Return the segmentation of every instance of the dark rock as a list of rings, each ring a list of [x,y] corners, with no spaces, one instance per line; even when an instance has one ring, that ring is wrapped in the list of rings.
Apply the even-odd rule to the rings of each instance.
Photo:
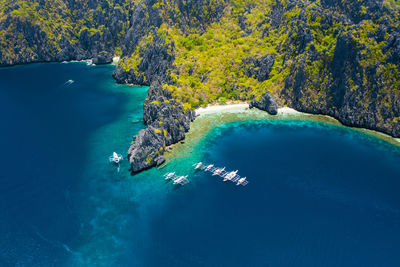
[[[162,164],[165,160],[163,156],[167,146],[179,142],[185,138],[185,133],[189,130],[190,122],[194,120],[195,116],[194,111],[188,110],[185,112],[181,104],[172,98],[169,91],[163,89],[160,81],[154,81],[149,90],[148,95],[144,103],[143,117],[145,123],[148,127],[140,131],[132,143],[128,151],[128,157],[131,167],[133,173],[155,166]]]
[[[155,128],[150,126],[150,127],[141,130],[135,137],[128,151],[128,156],[129,162],[131,166],[131,170],[133,173],[138,172],[157,165],[161,160],[159,158],[163,153],[164,148],[163,147],[164,143],[161,135],[155,132]]]
[[[398,32],[393,32],[389,37],[386,44],[383,48],[382,50],[385,52],[387,51],[391,51],[390,52],[387,59],[389,63],[398,64],[400,63],[400,33]]]
[[[344,33],[338,35],[333,57],[331,61],[325,61],[325,66],[319,70],[318,75],[314,75],[317,79],[310,77],[307,67],[315,60],[325,60],[321,54],[299,56],[291,67],[290,72],[285,81],[285,88],[282,92],[282,98],[286,99],[289,105],[297,110],[308,113],[329,115],[337,119],[344,125],[371,129],[387,133],[395,137],[400,137],[399,123],[395,118],[400,117],[400,101],[397,94],[383,91],[386,77],[378,70],[384,66],[385,62],[377,62],[373,65],[366,65],[362,62],[363,56],[363,47],[359,45],[352,36],[351,32]],[[390,62],[396,57],[396,36],[394,32],[383,49],[389,51],[389,55],[386,60]],[[325,95],[320,94],[317,99],[314,94],[320,91]],[[392,104],[388,105],[385,99],[389,99]],[[381,33],[377,32],[378,38]]]
[[[250,103],[249,107],[250,109],[254,107],[267,112],[272,115],[276,115],[278,111],[278,106],[275,100],[269,92],[265,92],[259,101],[255,100],[252,100]]]
[[[91,36],[92,37],[91,33],[87,30],[89,29],[83,29],[82,31],[81,29],[79,40],[80,46],[85,50],[89,50],[89,48],[91,48],[93,44],[92,40]]]
[[[393,11],[382,0],[321,0],[319,4],[311,4],[307,1],[290,0],[284,1],[276,0],[271,11],[258,25],[251,25],[249,18],[253,9],[251,4],[246,3],[238,10],[232,6],[233,11],[238,11],[237,18],[238,26],[243,30],[240,34],[244,36],[252,33],[256,27],[263,30],[261,40],[269,42],[268,35],[280,33],[275,49],[279,55],[279,66],[277,76],[290,72],[285,78],[280,100],[300,111],[333,116],[346,125],[375,129],[399,137],[400,133],[400,101],[398,91],[398,72],[400,68],[400,37],[398,12]],[[116,48],[122,51],[122,60],[130,57],[134,51],[139,51],[139,58],[136,66],[126,70],[118,66],[113,75],[117,82],[152,85],[144,106],[144,119],[149,128],[139,134],[136,142],[142,143],[151,140],[171,144],[183,139],[190,122],[194,116],[191,111],[184,112],[180,104],[173,100],[169,92],[163,90],[158,82],[172,83],[168,73],[174,66],[176,48],[173,42],[166,42],[159,31],[161,25],[177,27],[184,36],[193,33],[202,34],[211,23],[218,22],[229,5],[228,1],[197,0],[193,1],[180,0],[163,2],[165,7],[172,3],[168,8],[160,9],[157,0],[143,0],[137,1],[115,0],[61,1],[70,12],[52,9],[49,1],[37,0],[33,10],[46,19],[48,9],[61,19],[69,19],[71,27],[55,27],[41,23],[31,16],[17,16],[21,7],[18,1],[8,1],[0,21],[0,66],[39,62],[92,59],[95,64],[110,63]],[[242,69],[245,74],[261,82],[268,79],[275,60],[275,55],[243,59]],[[247,100],[253,97],[241,92],[250,92],[249,88],[238,85],[237,81],[231,81],[224,86],[227,92],[238,100]],[[162,161],[161,151],[145,151],[137,147],[131,152],[143,162],[142,154],[150,155],[155,165]],[[367,34],[367,40],[360,42],[359,30],[365,21],[376,25]],[[251,107],[270,108],[272,104],[266,105],[269,98],[264,95],[260,101],[252,101]],[[328,45],[321,50],[321,37],[325,34],[332,35]],[[382,47],[382,56],[368,57],[375,52],[374,47]],[[189,75],[196,75],[198,66],[194,64],[189,71]],[[202,73],[199,80],[204,83],[209,77]],[[145,168],[149,163],[137,168]],[[170,118],[179,118],[178,122]],[[148,129],[156,131],[156,135]]]
[[[99,65],[102,64],[108,64],[112,62],[113,60],[113,55],[111,53],[103,52],[105,51],[101,52],[98,55],[92,59],[93,64]]]
[[[274,6],[271,13],[272,22],[271,25],[273,28],[277,28],[280,26],[282,18],[284,13],[284,9],[280,1],[281,0],[278,0]]]
[[[130,20],[131,22],[131,27],[129,28],[125,37],[124,44],[125,48],[124,55],[131,55],[139,43],[142,38],[157,28],[162,24],[162,20],[159,14],[159,10],[152,7],[158,2],[154,0],[145,0],[138,4],[133,11],[133,14]]]
[[[253,76],[261,82],[266,80],[269,78],[269,74],[274,64],[275,59],[275,55],[272,54],[268,54],[268,55],[257,58],[248,58],[244,60],[243,61],[243,65],[247,66],[249,66],[245,68],[245,73],[248,77],[252,77]]]
[[[128,83],[142,85],[149,85],[155,80],[162,80],[166,82],[169,79],[167,75],[167,70],[170,69],[174,60],[174,49],[173,44],[166,44],[164,39],[156,33],[154,31],[153,36],[154,34],[153,42],[148,44],[140,51],[140,56],[141,60],[137,68],[137,72],[132,69],[128,70],[123,69],[120,64],[118,66],[113,74],[113,76],[118,83]]]
[[[0,37],[0,43],[12,49],[3,50],[0,59],[0,66],[38,62],[61,61],[91,59],[98,64],[106,63],[110,62],[110,55],[113,55],[115,47],[123,47],[123,42],[125,35],[125,29],[128,28],[129,21],[123,9],[130,7],[125,4],[125,0],[114,1],[114,4],[109,4],[109,1],[103,0],[85,2],[79,1],[62,1],[70,12],[64,13],[61,9],[55,10],[50,10],[49,6],[51,3],[47,1],[37,0],[38,5],[35,8],[42,18],[48,17],[50,12],[55,12],[63,19],[68,19],[73,26],[75,22],[80,26],[72,31],[61,26],[52,28],[29,17],[17,15],[12,15],[12,11],[20,9],[19,5],[13,1],[7,7],[5,11],[5,15],[0,21],[0,30],[3,34]],[[88,14],[93,15],[93,22],[97,25],[93,25],[88,19]],[[65,17],[67,13],[74,16]],[[102,10],[96,10],[100,6]]]
[[[165,157],[161,156],[159,156],[158,158],[157,156],[156,165],[158,166],[162,164],[166,161]]]
[[[297,36],[297,41],[296,39],[297,44],[297,49],[298,53],[301,53],[306,50],[305,49],[308,44],[313,41],[314,38],[312,33],[308,25],[302,24],[298,27]]]
[[[172,23],[176,25],[185,33],[189,32],[191,29],[195,29],[201,32],[205,32],[206,26],[214,22],[218,22],[224,13],[224,9],[226,5],[226,1],[199,0],[193,1],[177,0],[175,2],[177,6],[178,10],[172,8],[168,10],[168,14],[167,16]]]

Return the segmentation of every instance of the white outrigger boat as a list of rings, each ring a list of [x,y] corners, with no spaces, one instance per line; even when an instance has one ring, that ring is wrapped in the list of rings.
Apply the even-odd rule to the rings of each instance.
[[[220,175],[225,169],[225,167],[221,168],[219,168],[214,171],[212,175],[215,176],[216,175]]]
[[[245,185],[249,182],[246,180],[246,177],[242,177],[244,178],[240,178],[237,182],[236,185],[242,185],[240,184]]]
[[[171,172],[167,173],[164,175],[165,179],[166,180],[171,179],[175,174],[175,172]]]
[[[179,184],[183,185],[187,183],[188,183],[187,176],[186,174],[186,176],[182,176],[178,177],[174,180],[173,184]]]
[[[109,157],[109,161],[112,162],[113,162],[117,164],[119,164],[120,161],[124,159],[123,158],[121,154],[117,154],[116,152],[113,152],[113,155]]]
[[[176,172],[170,172],[165,174],[164,173],[165,180],[172,180],[174,185],[175,185],[179,184],[183,186],[184,185],[190,182],[189,181],[187,178],[189,176],[179,176],[174,173]]]
[[[239,170],[233,171],[227,171],[226,172],[225,167],[216,167],[212,164],[207,165],[201,162],[199,162],[192,165],[195,169],[199,169],[206,172],[208,171],[212,173],[212,176],[218,176],[222,178],[224,182],[229,180],[237,185],[241,185],[244,186],[248,184],[248,180],[244,177],[239,177],[241,176],[237,174]],[[175,178],[172,179],[175,181]]]
[[[238,170],[234,171],[228,173],[224,176],[224,180],[222,181],[232,180],[236,175],[238,171]]]
[[[205,171],[208,171],[212,169],[214,165],[213,164],[209,164],[211,165],[206,166]]]
[[[202,162],[198,162],[200,163],[196,163],[192,165],[193,167],[194,165],[195,169],[197,169],[201,167],[202,167]]]

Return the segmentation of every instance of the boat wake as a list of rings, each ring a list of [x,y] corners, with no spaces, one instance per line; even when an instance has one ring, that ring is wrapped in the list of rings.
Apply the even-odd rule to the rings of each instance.
[[[37,236],[44,241],[55,247],[64,249],[66,251],[71,254],[75,256],[80,256],[80,253],[73,250],[67,245],[64,243],[57,241],[53,241],[45,237],[39,230],[35,225],[31,225],[34,230]]]
[[[68,86],[74,83],[74,80],[71,79],[67,81],[64,83],[64,86]]]

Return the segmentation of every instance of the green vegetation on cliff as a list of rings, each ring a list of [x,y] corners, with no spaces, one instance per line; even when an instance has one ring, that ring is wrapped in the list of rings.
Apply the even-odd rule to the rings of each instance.
[[[80,0],[76,1],[22,0],[11,2],[2,0],[0,7],[0,64],[5,65],[41,61],[95,58],[100,62],[108,62],[111,55],[121,55],[121,61],[114,74],[117,82],[149,85],[159,79],[176,100],[182,103],[185,110],[212,103],[225,103],[229,101],[247,101],[260,98],[265,92],[270,92],[280,105],[288,105],[305,112],[328,114],[349,125],[366,127],[384,131],[395,136],[400,136],[400,20],[400,4],[398,0],[314,0],[310,1],[280,0],[197,0],[193,1],[175,0],[106,0],[96,1]]]
[[[382,51],[389,33],[379,42],[371,35],[378,31],[381,18],[361,20],[357,25],[349,21],[347,11],[354,12],[357,8],[353,1],[343,1],[343,7],[323,8],[319,0],[308,3],[281,2],[266,0],[255,0],[249,1],[234,0],[224,3],[223,14],[219,20],[201,28],[193,27],[183,27],[177,23],[171,23],[169,15],[174,8],[179,17],[179,11],[167,1],[157,4],[164,22],[156,31],[168,43],[173,46],[175,59],[168,73],[173,81],[168,87],[174,95],[192,107],[196,107],[212,102],[222,102],[227,100],[247,100],[260,97],[267,89],[278,97],[284,88],[286,79],[291,73],[290,68],[304,60],[304,70],[310,81],[305,81],[309,86],[305,89],[302,101],[317,101],[327,95],[325,91],[331,79],[330,71],[327,67],[333,60],[337,40],[340,34],[350,33],[355,44],[360,51],[360,63],[363,68],[368,68],[377,62],[385,63],[385,56]],[[246,63],[248,58],[260,58],[267,55],[275,55],[275,61],[266,80],[261,81],[246,71],[250,66]],[[146,50],[151,34],[142,39],[132,54],[122,61],[121,66],[126,70],[132,69],[137,73],[141,58],[139,51]],[[392,9],[399,6],[395,1],[385,1],[383,5],[392,8],[391,26],[399,26],[398,20],[394,14],[398,12]],[[360,12],[351,16],[363,16],[368,11],[367,7],[360,5]],[[218,2],[211,2],[211,10],[214,6]],[[289,3],[293,6],[288,8]]]
[[[135,4],[135,1],[116,1],[108,0],[94,1],[80,0],[76,1],[30,0],[20,0],[14,1],[0,0],[0,65],[8,65],[41,61],[56,61],[76,59],[85,59],[94,57],[101,53],[121,54],[121,48],[123,39],[129,26],[129,13]]]
[[[283,105],[288,105],[307,112],[328,114],[337,118],[346,124],[377,129],[400,136],[400,99],[399,86],[400,56],[399,1],[333,0],[297,1],[250,0],[208,1],[206,12],[188,5],[186,9],[168,0],[155,4],[161,23],[149,28],[158,46],[167,46],[172,59],[159,71],[150,71],[145,67],[166,60],[154,60],[153,47],[146,36],[138,42],[134,52],[125,54],[121,66],[124,71],[134,70],[133,78],[129,81],[141,83],[146,76],[145,82],[150,84],[154,77],[165,77],[165,87],[188,108],[194,108],[211,103],[224,103],[228,101],[259,99],[267,90]],[[194,18],[195,23],[187,23],[186,17]]]

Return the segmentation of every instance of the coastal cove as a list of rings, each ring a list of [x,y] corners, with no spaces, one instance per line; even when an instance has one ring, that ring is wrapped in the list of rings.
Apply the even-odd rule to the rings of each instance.
[[[395,139],[371,131],[344,127],[330,117],[299,113],[283,108],[275,117],[255,109],[248,110],[244,105],[213,108],[199,111],[200,116],[193,122],[184,142],[173,145],[173,151],[166,154],[166,164],[131,176],[126,158],[119,169],[107,161],[113,150],[125,156],[133,136],[143,128],[143,104],[148,88],[115,84],[112,78],[113,66],[89,66],[84,63],[51,64],[20,66],[0,69],[1,115],[5,126],[1,145],[5,148],[2,155],[0,234],[4,237],[0,243],[0,265],[9,266],[55,265],[60,266],[301,266],[395,266],[400,264],[396,245],[400,235],[400,198],[397,192],[400,185],[400,150]],[[194,171],[192,165],[200,161],[237,170],[251,182],[245,187],[239,187],[203,172]],[[189,177],[190,183],[182,187],[175,187],[161,176],[170,170]]]
[[[395,138],[386,134],[377,131],[361,128],[351,127],[342,125],[338,120],[326,115],[318,115],[299,112],[291,108],[284,107],[278,109],[278,115],[271,115],[266,112],[254,108],[249,110],[247,102],[238,104],[222,105],[217,105],[196,109],[197,119],[191,124],[191,128],[186,135],[185,142],[173,145],[171,152],[166,154],[167,162],[176,158],[181,157],[191,152],[193,148],[207,134],[215,128],[220,127],[227,124],[231,124],[237,122],[258,122],[260,123],[270,121],[298,121],[306,123],[312,122],[320,123],[321,127],[325,126],[336,126],[337,129],[343,128],[345,130],[357,132],[366,138],[376,139],[375,141],[383,145],[400,147],[400,138]]]

